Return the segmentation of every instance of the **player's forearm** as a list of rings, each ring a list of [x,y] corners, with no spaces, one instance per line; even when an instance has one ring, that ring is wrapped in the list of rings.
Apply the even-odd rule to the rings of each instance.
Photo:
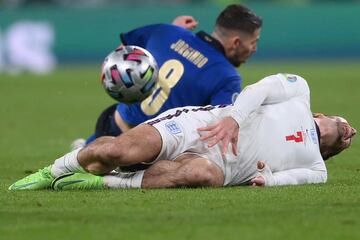
[[[292,98],[298,97],[302,97],[304,101],[309,102],[309,89],[307,84],[305,80],[299,76],[287,74],[277,74],[265,78],[260,81],[245,88],[240,94],[236,100],[232,109],[231,116],[237,121],[239,125],[253,112],[257,110],[261,105],[274,104],[282,102],[287,101]]]
[[[278,102],[282,101],[286,99],[286,94],[282,85],[278,79],[271,78],[273,79],[264,79],[254,84],[247,86],[240,94],[237,98],[232,109],[231,116],[237,121],[239,125],[253,112],[257,110],[261,105],[268,104],[272,102]]]
[[[273,186],[294,185],[308,184],[325,183],[327,180],[327,174],[326,170],[322,171],[318,171],[302,168],[298,168],[300,169],[294,169],[276,172],[272,174],[273,175],[265,180],[265,186]]]

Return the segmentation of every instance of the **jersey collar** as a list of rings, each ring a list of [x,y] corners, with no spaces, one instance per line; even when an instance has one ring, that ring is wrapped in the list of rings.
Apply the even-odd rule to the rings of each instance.
[[[214,48],[221,52],[224,56],[225,54],[225,50],[222,44],[216,39],[210,35],[203,31],[199,31],[196,35],[201,39],[209,44]]]

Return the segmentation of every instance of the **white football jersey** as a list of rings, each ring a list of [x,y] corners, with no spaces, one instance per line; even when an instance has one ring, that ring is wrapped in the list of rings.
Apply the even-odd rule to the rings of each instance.
[[[266,185],[281,185],[325,182],[327,177],[326,168],[319,149],[319,142],[316,127],[310,107],[310,92],[306,81],[301,77],[289,74],[278,74],[267,77],[255,84],[248,86],[238,97],[233,106],[221,107],[198,107],[178,108],[164,113],[154,120],[148,122],[159,130],[163,139],[163,148],[158,159],[173,159],[185,152],[191,152],[205,157],[214,162],[223,170],[225,177],[224,185],[237,185],[245,183],[257,175],[257,161],[262,160],[270,167],[273,174],[270,178],[266,179]],[[240,127],[237,146],[238,150],[238,156],[233,155],[230,146],[226,155],[221,155],[219,145],[209,149],[205,143],[199,140],[200,135],[197,128],[212,124],[227,116],[232,116],[238,123]]]

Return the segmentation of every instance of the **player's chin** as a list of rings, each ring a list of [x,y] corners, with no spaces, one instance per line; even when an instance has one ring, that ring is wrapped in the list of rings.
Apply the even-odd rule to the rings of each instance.
[[[232,63],[236,68],[240,67],[244,62],[245,64],[245,61],[235,61],[237,62],[232,62]]]
[[[245,63],[247,62],[245,61],[241,61],[239,62],[237,67],[239,67]]]

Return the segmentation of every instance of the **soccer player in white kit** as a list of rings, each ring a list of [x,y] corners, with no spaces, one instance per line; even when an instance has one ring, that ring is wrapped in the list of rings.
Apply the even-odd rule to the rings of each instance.
[[[185,109],[174,110],[175,114],[180,115],[178,118],[174,117],[166,121],[158,121],[163,119],[168,119],[171,114],[167,113],[152,121],[147,122],[159,130],[163,140],[163,147],[158,159],[175,159],[184,152],[191,152],[197,154],[213,161],[221,168],[225,176],[223,185],[237,185],[247,182],[252,179],[258,174],[256,163],[260,160],[270,167],[273,174],[267,177],[267,185],[279,185],[313,183],[325,182],[327,178],[326,166],[320,152],[319,140],[313,115],[310,109],[310,93],[309,88],[305,80],[299,76],[288,74],[277,74],[266,78],[259,82],[246,88],[238,98],[233,106],[223,107],[188,108],[187,116],[180,117]],[[221,116],[231,116],[237,122],[240,127],[236,148],[237,156],[228,151],[222,154],[220,147],[207,148],[205,143],[199,141],[199,134],[196,129],[218,121]],[[206,109],[215,108],[207,112]]]
[[[149,188],[189,186],[227,186],[249,184],[261,186],[290,185],[316,183],[324,183],[327,179],[327,172],[324,160],[340,152],[350,146],[351,139],[357,132],[342,117],[326,116],[322,114],[313,115],[310,109],[310,92],[307,83],[302,77],[291,74],[278,74],[267,77],[256,83],[245,88],[238,97],[234,105],[178,108],[166,112],[118,137],[103,137],[83,149],[77,149],[55,160],[54,164],[11,185],[9,189],[39,189],[52,187],[56,189],[89,189],[138,187]],[[117,167],[126,166],[142,162],[151,166],[147,169],[130,173],[108,174]],[[231,143],[231,149],[226,148]]]

